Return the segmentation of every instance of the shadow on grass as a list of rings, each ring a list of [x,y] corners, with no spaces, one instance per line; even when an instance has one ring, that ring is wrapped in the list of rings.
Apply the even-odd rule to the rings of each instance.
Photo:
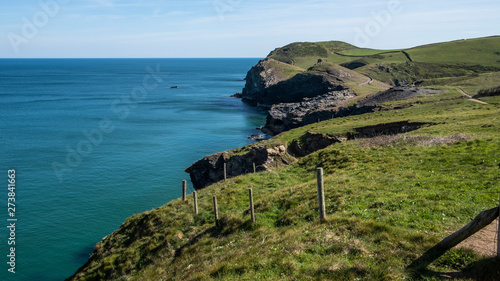
[[[496,281],[500,280],[500,258],[495,257],[480,260],[469,265],[464,271],[448,272],[442,272],[430,270],[426,268],[415,268],[409,269],[411,272],[411,277],[416,280],[426,279],[431,278],[435,278],[447,280],[471,280],[492,281]]]
[[[174,256],[173,264],[177,258],[181,256],[185,249],[199,242],[205,235],[215,238],[224,237],[234,233],[238,231],[248,231],[255,230],[261,226],[257,223],[253,223],[249,220],[244,221],[238,218],[232,217],[223,217],[219,219],[218,226],[213,226],[193,237],[189,241],[185,243],[176,250]]]

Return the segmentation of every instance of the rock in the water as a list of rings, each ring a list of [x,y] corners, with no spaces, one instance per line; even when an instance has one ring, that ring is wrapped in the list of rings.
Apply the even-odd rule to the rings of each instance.
[[[249,137],[247,138],[249,139],[259,141],[265,140],[267,138],[262,134],[253,134]]]

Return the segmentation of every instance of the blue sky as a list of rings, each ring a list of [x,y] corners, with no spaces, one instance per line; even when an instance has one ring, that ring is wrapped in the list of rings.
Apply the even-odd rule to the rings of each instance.
[[[382,49],[393,48],[404,48],[429,43],[495,35],[500,35],[500,0],[461,1],[413,0],[366,1],[306,0],[301,1],[223,0],[162,1],[158,0],[19,0],[15,1],[2,1],[0,12],[0,58],[35,58],[72,57],[76,58],[137,57],[264,57],[273,49],[297,41],[317,41],[340,40],[363,47]]]

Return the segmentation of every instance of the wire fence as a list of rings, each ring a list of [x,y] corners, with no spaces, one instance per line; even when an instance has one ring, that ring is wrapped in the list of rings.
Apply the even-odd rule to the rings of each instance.
[[[400,188],[391,188],[391,192],[395,194],[400,193],[406,193],[407,200],[410,195],[407,193],[408,189],[404,184],[443,184],[488,182],[499,187],[499,191],[492,191],[490,186],[488,190],[481,190],[472,188],[462,192],[464,196],[481,194],[487,196],[473,198],[484,206],[488,206],[500,208],[500,177],[495,176],[479,178],[443,179],[407,179],[403,180],[384,178],[349,176],[342,175],[340,179],[330,180],[324,181],[322,168],[318,168],[317,173],[318,201],[319,219],[324,219],[328,215],[325,211],[325,186],[328,189],[335,187],[338,191],[341,186],[345,188],[354,181],[363,182],[372,182],[388,184],[392,183],[397,184]],[[500,227],[498,217],[495,222],[486,227],[475,237],[469,239],[469,243],[462,243],[464,247],[487,256],[496,254],[500,257],[499,237]],[[252,210],[252,224],[256,220],[254,216],[253,190],[249,188],[249,200],[250,204],[249,209]],[[214,205],[215,225],[219,227],[219,216],[216,195],[213,196]],[[190,186],[187,189],[184,181],[183,183],[183,193],[182,198],[186,201],[186,192],[192,193],[197,190]],[[377,188],[364,187],[364,191],[378,191],[381,189]],[[198,214],[197,200],[195,198],[195,212]],[[319,174],[321,170],[321,177]]]

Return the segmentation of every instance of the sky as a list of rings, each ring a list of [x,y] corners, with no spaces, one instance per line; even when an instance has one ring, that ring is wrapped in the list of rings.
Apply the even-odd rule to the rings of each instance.
[[[335,40],[347,42],[362,47],[378,49],[400,49],[431,43],[496,35],[500,35],[500,0],[454,1],[424,0],[391,0],[385,1],[289,0],[285,1],[257,0],[50,0],[15,0],[0,3],[0,58],[176,58],[245,57],[262,58],[275,48],[294,42],[311,42]]]

